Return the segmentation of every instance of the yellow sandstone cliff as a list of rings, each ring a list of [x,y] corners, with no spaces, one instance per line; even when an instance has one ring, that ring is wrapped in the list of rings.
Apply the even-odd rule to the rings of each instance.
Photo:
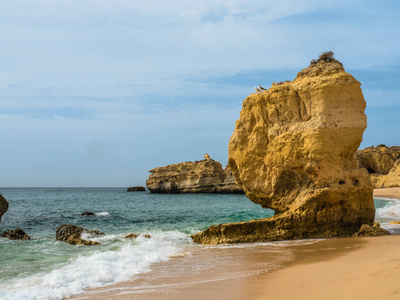
[[[380,175],[377,179],[375,186],[377,188],[383,188],[400,187],[400,159],[399,159],[395,162],[394,166],[391,169],[388,174],[384,175]]]
[[[212,159],[209,157],[200,161],[178,163],[156,168],[149,171],[151,173],[146,183],[146,185],[151,193],[210,193],[243,194],[243,190],[238,187],[232,174],[232,172],[228,166],[223,170],[221,163]]]
[[[306,238],[316,238],[354,235],[363,224],[373,225],[375,211],[372,194],[372,187],[367,170],[358,167],[354,155],[362,140],[362,136],[368,122],[364,112],[366,105],[359,83],[352,75],[346,73],[341,63],[335,60],[331,62],[320,61],[301,71],[293,81],[274,85],[265,92],[251,94],[243,103],[243,107],[229,143],[229,164],[239,186],[243,189],[250,200],[264,207],[275,210],[274,217],[246,222],[213,226],[202,232],[192,235],[194,242],[207,244],[265,241]]]
[[[371,182],[374,188],[396,187],[400,187],[400,168],[398,167],[400,158],[400,147],[396,146],[388,147],[382,144],[376,147],[373,146],[357,151],[355,156],[358,163],[360,167],[366,168],[370,174]]]

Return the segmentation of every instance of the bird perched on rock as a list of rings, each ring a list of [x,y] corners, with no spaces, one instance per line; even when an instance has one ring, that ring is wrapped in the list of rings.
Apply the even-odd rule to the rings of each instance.
[[[255,90],[257,92],[261,92],[261,91],[256,85]]]
[[[257,86],[258,90],[263,91],[267,90],[259,85],[261,84],[258,84],[258,88]]]

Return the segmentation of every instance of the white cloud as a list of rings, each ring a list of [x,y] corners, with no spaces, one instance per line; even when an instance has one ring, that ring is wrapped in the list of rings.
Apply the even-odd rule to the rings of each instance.
[[[346,69],[371,70],[387,70],[399,64],[400,42],[396,38],[399,30],[398,7],[392,8],[375,1],[228,1],[167,1],[95,0],[79,1],[23,0],[19,1],[1,0],[0,6],[0,135],[2,142],[3,160],[22,173],[25,165],[32,165],[33,170],[43,164],[56,175],[59,161],[65,161],[66,176],[76,170],[87,170],[98,167],[87,158],[91,143],[102,143],[102,153],[94,155],[108,170],[122,168],[126,165],[136,165],[146,176],[148,168],[167,163],[200,158],[207,151],[221,161],[226,159],[226,145],[241,107],[241,101],[251,92],[259,80],[267,84],[278,79],[268,77],[275,73],[288,79],[324,50],[333,50]],[[369,107],[382,106],[381,99],[393,104],[397,101],[396,94],[375,88],[381,84],[379,80],[373,86],[363,85]],[[255,74],[254,84],[248,74]]]

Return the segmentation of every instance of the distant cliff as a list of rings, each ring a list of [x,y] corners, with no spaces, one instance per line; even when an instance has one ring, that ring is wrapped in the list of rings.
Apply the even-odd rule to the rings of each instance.
[[[370,174],[370,178],[373,186],[375,188],[396,187],[400,187],[400,147],[398,146],[387,147],[384,145],[380,145],[376,147],[370,147],[357,151],[355,156],[359,166],[367,169]]]
[[[162,167],[155,168],[149,171],[150,173],[149,178],[146,182],[147,187],[151,193],[243,193],[243,191],[236,185],[234,177],[228,165],[224,170],[219,162],[212,159],[206,159],[201,161],[189,162],[185,162],[169,165]]]

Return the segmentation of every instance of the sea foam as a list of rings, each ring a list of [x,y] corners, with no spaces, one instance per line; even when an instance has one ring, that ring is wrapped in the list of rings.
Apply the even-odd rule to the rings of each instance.
[[[391,221],[395,221],[400,220],[400,201],[395,199],[383,199],[387,201],[387,204],[383,207],[377,208],[376,211],[376,221],[382,223],[380,224],[385,226]],[[381,199],[383,198],[378,198]]]
[[[100,213],[95,213],[96,216],[107,216],[111,215],[107,212],[98,212]]]
[[[15,279],[12,282],[0,283],[0,299],[11,299],[15,300],[24,299],[59,299],[81,293],[88,289],[127,280],[134,275],[149,271],[152,264],[163,261],[168,260],[170,256],[178,252],[186,244],[188,239],[185,234],[178,232],[166,232],[162,233],[152,233],[152,239],[139,238],[134,241],[126,240],[121,239],[121,248],[117,251],[97,251],[87,256],[81,256],[67,264],[46,273],[37,274],[24,278]]]

